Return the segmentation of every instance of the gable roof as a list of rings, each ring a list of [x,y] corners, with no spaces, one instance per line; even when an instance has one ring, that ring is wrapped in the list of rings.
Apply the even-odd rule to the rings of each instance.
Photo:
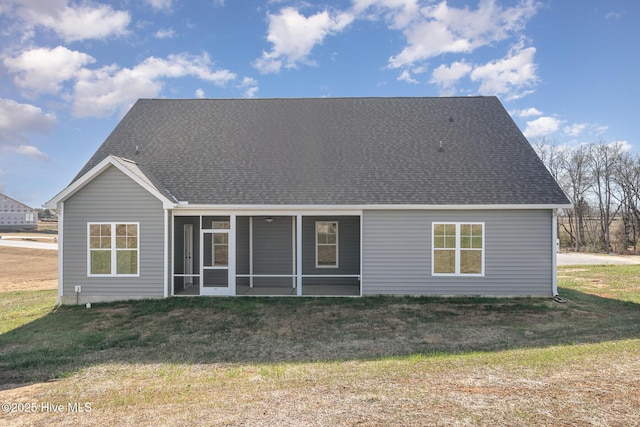
[[[119,170],[163,203],[164,208],[170,208],[177,202],[165,188],[150,174],[142,169],[136,162],[113,155],[109,155],[85,173],[72,182],[69,186],[55,196],[44,205],[49,208],[56,208],[57,203],[67,199],[80,190],[99,175],[110,167],[114,167]]]
[[[79,179],[110,155],[133,161],[153,187],[189,204],[234,205],[569,205],[568,200],[497,98],[493,97],[452,97],[448,98],[333,98],[311,99],[256,99],[138,100],[73,181]]]
[[[18,205],[24,209],[35,211],[35,209],[21,202],[2,193],[0,193],[0,203],[4,204],[9,203],[14,203]]]

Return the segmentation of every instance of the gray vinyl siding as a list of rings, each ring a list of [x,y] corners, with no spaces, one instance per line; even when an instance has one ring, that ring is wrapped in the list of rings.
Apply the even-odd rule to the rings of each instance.
[[[552,281],[554,273],[552,265],[552,210],[491,210],[469,211],[417,211],[364,211],[363,216],[363,294],[462,295],[527,295],[550,296],[552,292]],[[485,222],[485,277],[436,277],[431,275],[431,234],[433,222]]]
[[[164,297],[164,212],[161,202],[121,172],[116,167],[110,167],[67,200],[64,206],[63,238],[64,252],[63,267],[64,271],[63,296],[66,301],[75,301],[74,289],[77,284],[82,286],[81,298],[90,301],[152,297]],[[139,277],[87,277],[87,224],[92,222],[106,222],[127,223],[140,222],[139,232]]]

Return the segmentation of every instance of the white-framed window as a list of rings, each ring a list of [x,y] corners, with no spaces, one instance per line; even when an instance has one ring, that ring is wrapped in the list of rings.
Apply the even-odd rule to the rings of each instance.
[[[338,221],[316,221],[316,268],[338,268]]]
[[[484,276],[484,244],[485,240],[484,235],[485,228],[484,223],[470,222],[465,223],[435,222],[432,225],[432,275],[463,276]]]
[[[87,273],[89,277],[98,276],[114,276],[139,277],[139,223],[87,223],[88,246]]]
[[[25,217],[25,221],[28,222],[34,222],[35,220],[35,214],[33,213],[26,213]]]

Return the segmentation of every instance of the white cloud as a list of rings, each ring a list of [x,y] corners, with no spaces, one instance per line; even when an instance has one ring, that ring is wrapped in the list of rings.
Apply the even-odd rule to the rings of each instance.
[[[570,136],[575,137],[579,136],[582,132],[586,130],[589,125],[586,123],[575,123],[570,126],[568,126],[564,127],[563,131],[566,135]]]
[[[47,93],[54,94],[59,92],[63,82],[74,78],[84,65],[95,62],[94,58],[87,54],[76,51],[72,51],[62,46],[58,46],[52,49],[44,48],[33,49],[23,52],[14,58],[4,58],[4,64],[11,73],[15,74],[14,83],[19,87],[35,93]]]
[[[258,86],[258,82],[254,79],[249,77],[244,77],[241,83],[238,87],[244,89],[244,96],[247,98],[254,98],[259,90]]]
[[[33,159],[37,159],[47,161],[49,160],[49,156],[38,149],[37,147],[29,145],[19,145],[15,146],[11,145],[5,145],[0,147],[0,151],[1,150],[5,152],[12,153],[25,156]]]
[[[473,67],[463,61],[461,62],[454,62],[448,67],[443,64],[441,65],[433,71],[431,82],[439,85],[441,89],[446,91],[453,87],[457,81],[469,74]]]
[[[295,8],[286,7],[277,14],[267,14],[269,22],[267,40],[273,45],[271,51],[265,52],[254,63],[254,67],[262,73],[278,73],[282,67],[289,68],[297,68],[299,64],[313,65],[313,61],[308,58],[316,44],[322,44],[326,36],[340,32],[354,20],[353,14],[345,13],[331,14],[326,10],[307,17],[299,13]]]
[[[195,94],[196,98],[201,98],[199,99],[205,98],[205,94],[203,89],[199,88],[197,90],[196,88]]]
[[[405,17],[400,21],[394,20],[393,26],[402,29],[407,41],[407,46],[397,55],[390,57],[389,62],[391,68],[405,67],[445,53],[469,53],[478,48],[507,38],[520,31],[531,17],[536,13],[538,5],[534,0],[524,0],[512,7],[504,8],[497,6],[495,0],[481,0],[477,9],[471,11],[468,7],[460,8],[450,7],[446,1],[420,8],[419,13],[413,8],[407,6],[408,1],[383,1],[369,2],[408,12],[409,17]]]
[[[14,75],[14,83],[30,94],[57,94],[61,92],[66,81],[71,83],[63,95],[63,99],[73,101],[73,114],[78,117],[103,117],[129,108],[139,97],[157,97],[164,85],[164,81],[169,78],[178,78],[190,76],[222,87],[228,82],[235,80],[237,76],[229,70],[221,69],[215,70],[207,53],[197,56],[185,54],[170,55],[166,59],[151,57],[131,68],[122,68],[115,64],[95,69],[89,69],[85,65],[96,62],[94,58],[84,53],[59,46],[53,49],[39,48],[26,51],[14,57],[4,58],[4,64],[8,71]],[[244,88],[248,96],[254,96],[258,89],[256,85]]]
[[[154,35],[155,38],[162,39],[168,39],[176,37],[176,32],[172,29],[168,28],[170,29],[159,29]]]
[[[51,30],[67,42],[89,39],[102,39],[114,36],[121,36],[127,34],[127,28],[131,20],[129,12],[115,10],[109,5],[92,5],[85,3],[70,6],[68,0],[52,0],[48,1],[32,0],[24,0],[20,1],[8,0],[12,7],[9,13],[23,21],[18,27],[30,33],[33,27],[41,27]]]
[[[391,28],[397,29],[401,29],[406,27],[419,16],[419,6],[417,0],[353,0],[353,9],[355,13],[369,19],[376,19],[378,15],[383,14],[388,22]],[[373,13],[367,14],[365,13],[373,8]]]
[[[480,81],[479,93],[483,95],[506,95],[506,100],[511,100],[520,98],[532,92],[538,81],[534,59],[536,49],[533,47],[524,48],[521,42],[511,49],[507,56],[501,59],[490,62],[484,65],[475,67],[471,74],[471,81]]]
[[[605,19],[614,19],[616,20],[621,18],[622,16],[622,14],[618,12],[614,11],[610,11],[605,15]]]
[[[562,123],[562,120],[553,117],[543,116],[531,121],[526,122],[526,127],[523,133],[527,138],[550,135],[556,132],[560,127]]]
[[[529,108],[520,110],[516,110],[511,113],[514,117],[515,116],[522,118],[525,118],[542,116],[543,114],[542,112],[535,108],[531,107]]]
[[[81,117],[101,117],[108,116],[117,111],[124,112],[139,98],[157,97],[163,86],[163,79],[192,76],[219,86],[222,86],[236,78],[235,74],[227,70],[211,70],[212,64],[207,54],[199,56],[192,56],[185,54],[169,55],[166,59],[150,57],[131,69],[127,68],[120,68],[116,65],[106,66],[96,70],[83,69],[78,74],[78,78],[75,86],[74,115]]]
[[[252,86],[254,87],[249,87],[249,88],[245,90],[244,96],[247,98],[254,98],[256,95],[259,89],[257,86]]]
[[[170,11],[172,8],[172,0],[145,0],[146,3],[153,8],[153,9],[158,10]]]
[[[21,104],[13,100],[0,98],[0,145],[10,144],[16,141],[26,141],[26,134],[35,133],[46,133],[52,130],[55,126],[57,122],[55,115],[50,113],[43,112],[40,108],[30,104]]]
[[[611,146],[618,146],[622,152],[632,152],[634,148],[635,147],[626,140],[618,140],[608,144]]]
[[[568,136],[573,137],[577,137],[585,133],[593,135],[600,135],[608,130],[608,126],[604,125],[600,125],[591,123],[575,123],[568,126],[563,127],[563,133]]]
[[[402,81],[406,81],[404,82],[415,84],[420,83],[415,79],[413,78],[409,69],[404,69],[398,77],[397,80]]]
[[[608,129],[609,128],[608,125],[595,125],[595,129],[594,129],[596,134],[601,134],[605,133]]]
[[[469,52],[472,50],[469,40],[455,37],[449,30],[445,24],[437,21],[429,21],[411,26],[404,31],[408,44],[399,54],[390,58],[389,61],[391,68],[398,68],[411,65],[416,63],[444,53],[454,53]]]

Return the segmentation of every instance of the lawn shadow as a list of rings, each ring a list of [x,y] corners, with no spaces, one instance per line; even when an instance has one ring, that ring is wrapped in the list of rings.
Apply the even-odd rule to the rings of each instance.
[[[82,306],[63,306],[32,322],[0,335],[0,389],[57,378],[90,366],[106,363],[236,364],[363,360],[424,354],[455,354],[600,342],[640,337],[640,304],[606,298],[561,287],[560,293],[568,301],[564,305],[547,298],[483,298],[396,297],[334,298],[179,298],[99,304],[87,309]]]

